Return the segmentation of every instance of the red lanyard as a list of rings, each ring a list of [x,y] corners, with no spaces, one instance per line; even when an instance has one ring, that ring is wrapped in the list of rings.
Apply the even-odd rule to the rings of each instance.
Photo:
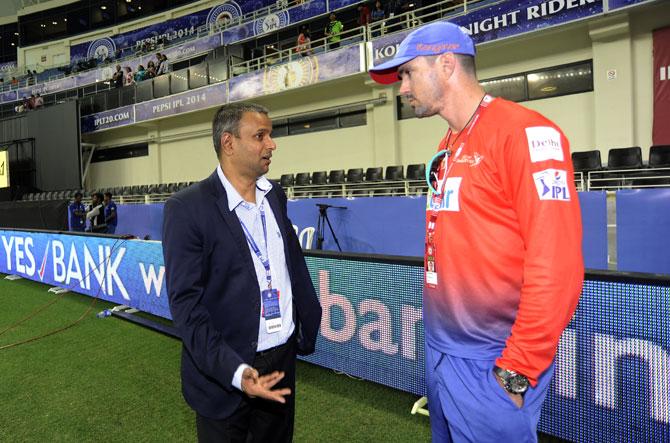
[[[448,176],[452,168],[462,153],[471,133],[479,120],[484,109],[487,108],[493,99],[489,94],[485,94],[477,108],[464,128],[457,135],[452,146],[457,142],[463,132],[465,132],[465,137],[457,149],[451,161],[449,162],[451,149],[449,146],[449,142],[453,133],[450,128],[444,140],[444,144],[443,148],[448,154],[444,157],[442,166],[438,170],[438,193],[433,195],[430,204],[430,216],[427,228],[427,241],[432,244],[435,227],[438,211],[443,199]],[[441,181],[439,177],[439,171],[443,171]]]

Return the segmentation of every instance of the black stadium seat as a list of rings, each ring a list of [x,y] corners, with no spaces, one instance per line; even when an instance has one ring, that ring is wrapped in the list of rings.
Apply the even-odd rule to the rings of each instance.
[[[343,184],[345,181],[345,175],[344,170],[340,169],[342,170],[331,170],[329,176],[329,183],[332,184]]]
[[[320,171],[312,173],[312,184],[315,185],[323,185],[327,184],[327,172],[325,171]]]
[[[294,174],[282,174],[280,180],[280,184],[283,188],[287,188],[292,187],[295,181],[295,177]]]
[[[363,180],[363,169],[361,168],[354,168],[348,170],[346,179],[347,183],[361,183]]]
[[[670,145],[655,145],[650,147],[649,158],[648,164],[650,168],[666,168],[670,167]]]
[[[572,160],[575,173],[576,172],[584,172],[600,170],[602,169],[601,155],[599,150],[592,150],[590,151],[573,152],[571,155]]]
[[[641,148],[637,145],[636,147],[620,148],[610,149],[608,153],[608,163],[607,168],[611,170],[624,169],[639,169],[643,167]]]
[[[386,168],[385,175],[385,180],[391,180],[396,181],[405,179],[404,178],[404,167],[402,166],[389,166]]]
[[[306,186],[310,184],[310,173],[307,172],[297,173],[296,178],[295,185],[298,186]]]
[[[382,179],[382,167],[371,167],[366,169],[365,180],[368,182],[372,182],[381,181]]]
[[[412,164],[407,167],[407,180],[419,180],[423,181],[425,178],[425,164]]]

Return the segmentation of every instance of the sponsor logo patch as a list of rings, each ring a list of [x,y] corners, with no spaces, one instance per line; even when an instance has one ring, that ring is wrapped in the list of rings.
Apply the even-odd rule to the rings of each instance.
[[[549,127],[529,127],[525,129],[527,137],[530,154],[531,162],[538,162],[552,159],[561,161],[565,160],[562,147],[560,134],[555,128]]]
[[[540,200],[547,200],[570,201],[570,195],[568,187],[567,174],[566,170],[552,169],[548,169],[534,173],[533,176],[538,194]]]
[[[427,209],[456,212],[460,211],[459,200],[459,193],[462,177],[448,177],[445,186],[444,193],[441,200],[438,205],[439,197],[435,198],[431,192],[429,192]]]

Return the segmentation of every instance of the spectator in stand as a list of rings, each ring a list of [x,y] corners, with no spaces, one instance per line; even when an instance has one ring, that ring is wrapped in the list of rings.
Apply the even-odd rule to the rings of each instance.
[[[109,191],[104,194],[104,218],[107,229],[107,234],[114,234],[116,230],[118,219],[117,210],[117,206],[112,199],[112,195]]]
[[[299,35],[297,39],[295,51],[297,53],[304,57],[305,56],[311,55],[311,41],[310,32],[307,25],[301,26]]]
[[[38,93],[37,92],[35,99],[35,108],[39,108],[44,106],[44,100],[42,96]]]
[[[344,27],[341,21],[337,20],[337,17],[335,13],[331,13],[329,17],[330,21],[326,29],[325,35],[328,37],[329,49],[334,49],[339,48],[341,39],[340,35]]]
[[[124,86],[128,86],[134,84],[134,77],[132,71],[132,69],[128,66],[127,66],[123,69],[125,69],[124,80]]]
[[[358,25],[361,26],[366,26],[370,23],[371,19],[371,13],[369,8],[366,3],[360,3],[357,8],[359,13],[359,17],[357,21]]]
[[[386,13],[384,8],[380,0],[377,0],[373,9],[371,13],[371,22],[376,22],[383,21],[386,17]],[[381,24],[379,28],[375,27],[375,28],[372,32],[372,37],[377,37],[382,33],[380,32]]]
[[[157,52],[156,55],[156,60],[155,65],[156,63],[156,68],[157,72],[159,71],[162,64],[162,54],[159,52]]]
[[[85,226],[86,215],[86,209],[82,202],[82,193],[76,191],[75,195],[74,200],[69,206],[70,220],[70,230],[73,231],[84,232],[86,225]]]
[[[162,55],[161,53],[161,62],[159,66],[157,71],[157,75],[162,75],[167,73],[168,71],[168,60],[167,56],[163,53]]]
[[[157,76],[157,71],[154,63],[151,59],[148,63],[147,69],[145,73],[145,79],[153,78]]]
[[[146,71],[143,65],[139,65],[137,70],[134,76],[134,79],[136,83],[142,81],[146,78]]]
[[[104,197],[101,193],[94,193],[92,196],[92,202],[86,214],[86,219],[89,220],[89,225],[87,231],[98,233],[105,233],[107,229],[105,222],[103,201]]]
[[[28,109],[33,110],[31,109],[35,109],[36,106],[35,101],[35,95],[33,94],[32,93],[28,101]]]
[[[18,86],[18,80],[14,77],[12,77],[11,81],[11,85],[14,86]]]
[[[116,70],[113,75],[112,77],[112,81],[113,81],[115,87],[118,88],[123,86],[123,81],[124,75],[122,70],[121,65],[116,65]]]

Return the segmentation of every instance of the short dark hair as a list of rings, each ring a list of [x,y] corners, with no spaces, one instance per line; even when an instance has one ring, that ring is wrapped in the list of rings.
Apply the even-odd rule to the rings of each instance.
[[[260,105],[253,103],[231,103],[222,106],[216,113],[213,119],[212,128],[212,134],[215,152],[219,158],[221,147],[221,138],[224,132],[228,132],[239,138],[239,124],[245,112],[254,112],[268,115],[268,109]]]
[[[79,197],[83,197],[82,193],[80,192],[76,192],[74,195],[75,198]]]
[[[464,72],[469,75],[476,78],[477,74],[476,69],[475,57],[470,55],[462,54],[454,54],[459,63],[459,64]]]
[[[110,192],[106,192],[105,191],[104,196],[109,198],[110,200],[112,197],[112,193]]]

